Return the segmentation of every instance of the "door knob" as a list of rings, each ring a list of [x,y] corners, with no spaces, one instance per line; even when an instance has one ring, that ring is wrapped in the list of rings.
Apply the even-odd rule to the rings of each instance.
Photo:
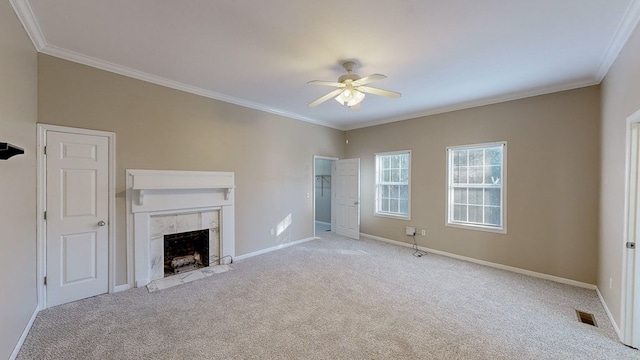
[[[106,225],[107,224],[103,221],[99,221],[97,225],[101,227]]]

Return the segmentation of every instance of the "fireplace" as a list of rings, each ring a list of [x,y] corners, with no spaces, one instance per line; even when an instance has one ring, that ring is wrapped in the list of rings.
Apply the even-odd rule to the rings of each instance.
[[[229,263],[235,255],[234,202],[234,174],[226,172],[209,172],[146,170],[127,170],[127,207],[128,211],[127,224],[128,238],[133,249],[133,270],[131,277],[136,287],[144,286],[154,280],[164,278],[168,265],[172,274],[190,270],[189,268]],[[184,253],[176,255],[165,255],[166,248],[177,247],[174,240],[166,241],[183,235],[176,234],[194,232],[202,234],[196,245],[185,245]],[[181,258],[173,262],[176,267],[170,267],[176,256]]]

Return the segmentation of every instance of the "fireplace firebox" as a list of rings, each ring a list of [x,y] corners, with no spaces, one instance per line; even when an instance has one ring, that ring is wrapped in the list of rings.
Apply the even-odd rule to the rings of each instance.
[[[164,276],[166,277],[204,267],[209,266],[209,229],[200,230],[164,235]]]

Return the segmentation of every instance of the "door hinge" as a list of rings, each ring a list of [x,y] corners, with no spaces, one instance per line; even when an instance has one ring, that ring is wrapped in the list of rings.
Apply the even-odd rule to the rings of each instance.
[[[635,249],[636,245],[635,242],[627,242],[626,244],[626,248],[631,249]]]
[[[44,280],[44,284],[46,287],[47,283],[47,278],[45,275]]]
[[[45,156],[47,153],[47,146],[44,146],[43,149]]]
[[[47,211],[44,211],[44,220],[47,220]]]

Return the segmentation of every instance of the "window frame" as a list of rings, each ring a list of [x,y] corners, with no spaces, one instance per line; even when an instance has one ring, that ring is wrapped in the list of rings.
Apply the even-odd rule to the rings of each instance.
[[[411,220],[411,166],[412,150],[401,150],[399,151],[394,151],[375,153],[374,156],[374,200],[374,216],[397,219],[404,220]],[[406,215],[395,213],[380,211],[380,183],[380,156],[398,155],[400,154],[404,154],[408,155],[407,184],[407,213]]]
[[[447,195],[446,208],[447,213],[446,220],[446,226],[461,228],[465,229],[491,232],[507,234],[507,168],[507,141],[498,141],[496,142],[452,146],[446,147],[446,191]],[[453,220],[454,212],[454,184],[452,183],[453,169],[453,155],[455,150],[460,150],[483,149],[502,146],[501,183],[501,193],[500,214],[501,226],[494,226],[464,221]],[[474,186],[481,189],[494,188],[496,187],[488,187],[483,184]],[[469,204],[467,196],[467,206]]]

